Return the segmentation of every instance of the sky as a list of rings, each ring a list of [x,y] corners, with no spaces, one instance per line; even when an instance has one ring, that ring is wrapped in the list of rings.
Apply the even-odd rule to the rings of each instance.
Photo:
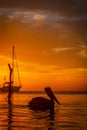
[[[12,63],[12,47],[14,44],[18,64],[19,68],[20,77],[22,86],[21,90],[29,91],[43,90],[45,86],[49,86],[53,88],[53,90],[62,91],[87,91],[87,35],[86,37],[87,31],[87,0],[0,0],[0,86],[4,82],[4,78],[7,82],[9,75],[9,70],[7,65]],[[18,84],[17,77],[17,73],[15,68],[14,78],[15,76],[15,84]]]

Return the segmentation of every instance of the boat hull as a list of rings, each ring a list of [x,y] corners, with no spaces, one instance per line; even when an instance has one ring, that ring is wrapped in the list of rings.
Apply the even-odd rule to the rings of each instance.
[[[19,92],[19,91],[21,87],[19,86],[12,86],[12,92]],[[9,90],[9,85],[8,87],[6,86],[2,86],[4,87],[0,88],[0,91],[3,92],[8,92]]]

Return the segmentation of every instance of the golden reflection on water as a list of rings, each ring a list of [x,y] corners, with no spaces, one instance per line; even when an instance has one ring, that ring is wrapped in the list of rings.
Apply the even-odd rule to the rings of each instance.
[[[54,114],[53,114],[48,111],[42,112],[38,111],[36,112],[31,110],[27,107],[28,101],[29,101],[34,97],[39,96],[48,97],[44,94],[31,94],[25,93],[13,94],[13,104],[11,108],[8,107],[7,100],[7,94],[1,94],[0,92],[0,130],[16,130],[20,129],[23,130],[42,130],[40,129],[45,130],[49,129],[49,130],[53,129],[54,130],[58,129],[63,130],[86,130],[87,124],[86,122],[87,118],[87,95],[85,94],[56,94],[56,96],[59,100],[61,104],[61,105],[59,108],[56,103],[55,105],[55,110]]]

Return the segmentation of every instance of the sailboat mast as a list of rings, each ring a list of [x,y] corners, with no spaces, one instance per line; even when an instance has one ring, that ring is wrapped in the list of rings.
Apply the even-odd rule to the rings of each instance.
[[[13,45],[12,52],[12,68],[13,72],[12,77],[12,81],[14,84],[14,47]]]

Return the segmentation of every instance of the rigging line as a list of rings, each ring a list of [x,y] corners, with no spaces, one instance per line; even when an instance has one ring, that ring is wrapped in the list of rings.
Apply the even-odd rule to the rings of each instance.
[[[18,75],[19,83],[20,87],[21,85],[20,74],[19,73],[17,60],[16,56],[16,52],[14,56],[15,56],[15,58],[16,66]]]

